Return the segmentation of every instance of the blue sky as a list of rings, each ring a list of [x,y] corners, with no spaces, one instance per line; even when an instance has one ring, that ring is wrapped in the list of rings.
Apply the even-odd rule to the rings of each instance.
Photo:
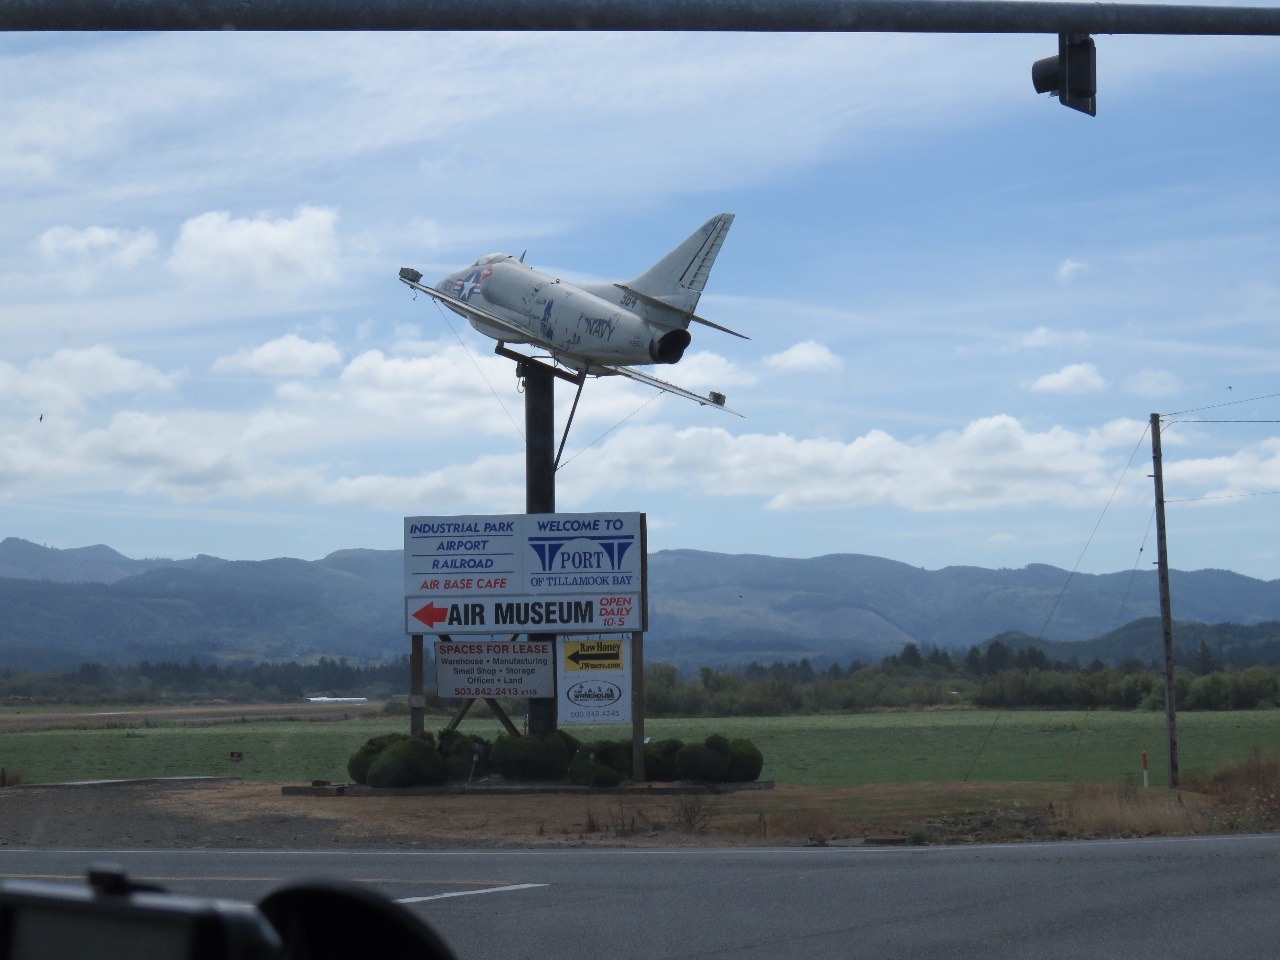
[[[743,421],[626,382],[592,381],[570,437],[557,491],[561,511],[644,510],[652,546],[791,556],[865,552],[925,567],[1049,564],[1099,573],[1154,560],[1148,414],[1192,410],[1164,434],[1171,564],[1280,578],[1280,423],[1188,423],[1193,419],[1280,420],[1280,193],[1276,162],[1280,39],[1098,37],[1099,115],[1092,120],[1031,91],[1030,62],[1056,51],[1054,38],[1037,36],[439,35],[98,34],[0,36],[0,182],[0,533],[64,548],[106,542],[130,556],[319,557],[342,547],[400,547],[403,515],[512,513],[523,510],[522,402],[511,365],[484,339],[395,280],[404,264],[435,278],[491,251],[527,252],[529,264],[571,279],[632,278],[716,212],[737,214],[698,313],[753,337],[743,342],[700,327],[682,364],[656,372],[688,388],[724,390]]]

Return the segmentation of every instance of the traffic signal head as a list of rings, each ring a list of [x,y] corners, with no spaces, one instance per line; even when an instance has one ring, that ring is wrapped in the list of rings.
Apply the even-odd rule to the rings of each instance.
[[[1062,104],[1092,116],[1096,115],[1096,54],[1094,40],[1087,34],[1063,34],[1058,37],[1058,55],[1036,61],[1032,67],[1032,82],[1037,93],[1049,93],[1057,96]]]

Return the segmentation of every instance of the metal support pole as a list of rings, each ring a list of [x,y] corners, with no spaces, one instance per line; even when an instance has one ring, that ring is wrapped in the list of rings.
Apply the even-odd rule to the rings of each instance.
[[[644,748],[645,726],[643,632],[637,631],[631,634],[630,663],[632,685],[631,702],[632,724],[632,780],[637,783],[646,782]]]
[[[1176,711],[1171,609],[1165,521],[1165,510],[1159,413],[1152,413],[1150,420],[1152,440],[1153,472],[1155,496],[1159,592],[1165,672],[1165,695],[1169,764],[1169,787],[1176,788],[1179,784],[1178,756],[1176,727]]]
[[[398,31],[441,30],[492,31],[524,30],[826,32],[1280,35],[1280,8],[1138,3],[1059,2],[1035,0],[759,0],[738,3],[721,0],[465,0],[185,0],[179,3],[150,0],[0,0],[0,31],[178,30]]]
[[[555,377],[553,369],[535,361],[526,361],[520,364],[517,372],[524,380],[525,400],[526,476],[526,513],[555,513],[555,464],[556,442],[554,423],[554,391]],[[554,692],[551,698],[534,698],[529,701],[529,733],[536,736],[545,736],[557,730],[557,701]],[[555,634],[529,634],[530,643],[550,643],[554,659],[558,655]]]
[[[425,729],[424,661],[424,639],[422,634],[412,634],[411,639],[410,668],[410,733],[414,736],[421,735]]]

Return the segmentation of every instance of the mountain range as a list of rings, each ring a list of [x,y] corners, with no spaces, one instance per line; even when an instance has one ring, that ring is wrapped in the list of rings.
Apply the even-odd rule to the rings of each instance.
[[[645,656],[689,670],[808,658],[815,664],[877,661],[908,643],[960,652],[1009,632],[1042,645],[1052,656],[1114,663],[1135,653],[1148,662],[1158,608],[1156,574],[1150,570],[1091,575],[1035,564],[1017,570],[954,566],[932,571],[873,556],[841,554],[804,559],[669,549],[649,557],[649,621]],[[318,560],[230,561],[202,555],[189,559],[131,559],[104,545],[61,550],[10,537],[0,543],[0,666],[18,669],[65,669],[86,661],[304,659],[325,655],[377,661],[407,652],[403,623],[403,562],[400,550],[343,549]],[[1172,571],[1173,610],[1177,620],[1254,626],[1280,620],[1280,581],[1262,581],[1224,570]],[[1180,647],[1194,635],[1185,629],[1174,634]]]

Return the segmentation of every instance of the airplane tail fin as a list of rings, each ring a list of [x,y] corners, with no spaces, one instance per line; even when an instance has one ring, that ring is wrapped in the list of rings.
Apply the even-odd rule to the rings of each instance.
[[[647,271],[624,286],[683,312],[692,313],[704,289],[712,267],[734,218],[733,213],[722,213],[712,218]]]

